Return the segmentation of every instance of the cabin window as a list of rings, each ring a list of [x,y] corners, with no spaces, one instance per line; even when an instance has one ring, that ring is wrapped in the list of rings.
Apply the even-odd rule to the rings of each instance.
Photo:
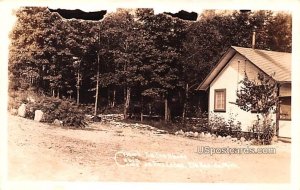
[[[214,93],[214,111],[217,112],[225,112],[226,110],[226,89],[216,89]]]
[[[290,96],[288,97],[281,97],[279,98],[280,102],[279,107],[279,119],[282,120],[291,120],[291,98]]]

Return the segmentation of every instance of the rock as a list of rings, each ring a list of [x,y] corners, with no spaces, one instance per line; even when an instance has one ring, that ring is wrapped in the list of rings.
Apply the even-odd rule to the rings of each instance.
[[[227,134],[226,139],[231,139],[231,137],[232,136],[228,135]]]
[[[43,115],[44,113],[40,110],[36,110],[35,112],[34,121],[38,121],[39,122],[43,119]]]
[[[237,144],[240,145],[243,143],[239,140],[237,140]]]
[[[206,138],[211,138],[213,136],[209,133],[208,133],[206,134],[205,135]]]
[[[11,109],[10,112],[12,115],[17,115],[18,114],[18,110],[16,109]]]
[[[189,137],[193,137],[194,135],[194,133],[190,131],[191,132],[186,132],[185,131],[184,136]]]
[[[247,140],[243,137],[241,137],[240,140],[241,142],[245,142]]]
[[[18,116],[23,117],[25,117],[26,113],[26,104],[22,103],[24,104],[20,104],[22,105],[18,108]]]
[[[57,119],[55,119],[53,123],[55,126],[62,126],[63,124],[63,122]]]
[[[92,120],[93,116],[94,115],[86,114],[85,115],[85,119],[90,120]]]
[[[180,135],[184,135],[184,134],[183,130],[179,130],[181,131],[178,131],[179,136]]]
[[[100,122],[101,120],[101,118],[97,115],[95,115],[85,114],[85,119],[89,121],[96,122]]]
[[[251,142],[250,141],[246,141],[243,143],[247,146],[251,145]]]
[[[219,140],[223,140],[223,137],[219,135],[217,138]]]
[[[158,129],[157,131],[156,129],[156,134],[166,134],[167,132],[168,131]]]
[[[195,138],[197,138],[199,134],[197,133],[199,132],[195,132],[194,135]]]
[[[145,128],[145,126],[137,124],[136,122],[134,125],[134,128]]]
[[[204,138],[205,136],[204,132],[201,132],[200,134],[200,138]]]
[[[155,127],[149,126],[148,125],[148,129],[151,130],[155,130]]]
[[[212,134],[212,137],[210,137],[214,140],[218,139],[217,138],[217,135],[216,134]]]

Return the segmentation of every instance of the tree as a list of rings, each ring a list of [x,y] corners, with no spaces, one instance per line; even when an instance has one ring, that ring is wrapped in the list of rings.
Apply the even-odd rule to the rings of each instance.
[[[116,13],[113,13],[107,16],[103,21],[103,29],[101,36],[103,36],[101,39],[105,41],[111,41],[112,45],[109,49],[111,50],[114,56],[114,63],[118,65],[113,75],[117,76],[117,82],[123,87],[124,91],[124,117],[127,118],[127,112],[129,107],[131,94],[131,90],[132,84],[130,85],[131,77],[135,75],[136,65],[137,58],[133,54],[133,46],[135,42],[134,35],[134,31],[135,27],[134,24],[133,17],[128,10],[123,9],[119,9]],[[110,81],[105,79],[110,77],[109,73],[107,73],[102,75],[102,86],[109,86]],[[104,50],[104,53],[106,54],[109,52]]]
[[[132,96],[132,89],[142,87],[145,85],[146,81],[143,71],[144,64],[148,64],[150,60],[146,60],[147,55],[151,46],[147,33],[143,27],[143,23],[136,15],[136,9],[120,9],[116,12],[106,16],[103,22],[103,29],[101,35],[104,42],[105,49],[104,50],[105,55],[109,55],[104,58],[107,62],[105,67],[108,72],[102,74],[101,77],[102,85],[114,88],[118,86],[123,88],[124,102],[124,116],[127,118]],[[113,60],[106,58],[113,56]],[[109,47],[105,45],[109,43]]]
[[[270,143],[271,138],[274,134],[274,126],[272,123],[271,114],[276,110],[278,103],[278,95],[277,97],[278,87],[276,82],[273,78],[262,73],[258,73],[258,81],[253,80],[249,80],[249,79],[245,72],[245,77],[240,83],[242,84],[240,89],[237,92],[237,98],[236,102],[239,107],[243,110],[249,112],[255,112],[261,115],[263,120],[262,125],[258,132],[263,133],[263,139]]]
[[[292,28],[292,18],[291,14],[280,12],[278,12],[271,17],[269,23],[267,33],[268,34],[267,43],[269,47],[269,49],[274,51],[291,52],[292,50],[292,32],[291,34]]]
[[[59,14],[50,12],[46,7],[24,7],[16,10],[17,22],[13,30],[10,35],[11,41],[10,47],[9,70],[14,78],[23,78],[22,82],[30,81],[30,86],[34,87],[38,90],[40,90],[45,93],[59,96],[61,89],[65,87],[64,75],[66,75],[66,65],[64,65],[65,61],[69,59],[69,52],[66,46],[65,41],[67,40],[68,28]],[[24,85],[21,84],[21,90]]]
[[[186,36],[186,22],[182,20],[163,14],[154,15],[151,11],[147,13],[147,9],[143,14],[140,15],[143,22],[143,26],[147,32],[149,38],[151,42],[152,48],[147,50],[151,56],[147,66],[151,69],[151,74],[149,72],[147,85],[145,85],[143,96],[161,97],[164,101],[165,107],[165,122],[169,121],[171,118],[171,112],[169,103],[171,99],[178,95],[178,91],[183,88],[183,85],[180,78],[181,78],[182,65],[180,61],[181,56],[183,56],[183,42]]]
[[[10,46],[9,65],[10,76],[14,78],[10,81],[21,79],[17,85],[17,86],[24,90],[28,89],[24,86],[30,87],[28,86],[35,87],[41,89],[44,74],[48,73],[43,71],[45,71],[46,66],[48,66],[52,59],[56,49],[52,46],[55,38],[54,32],[54,26],[51,20],[56,18],[52,17],[51,16],[50,12],[45,8],[24,7],[19,9],[15,12],[17,19],[16,24],[10,35],[11,42]]]

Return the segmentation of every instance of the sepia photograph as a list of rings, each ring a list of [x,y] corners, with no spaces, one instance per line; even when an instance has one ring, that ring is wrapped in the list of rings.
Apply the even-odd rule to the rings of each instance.
[[[291,184],[293,167],[292,162],[293,129],[292,108],[295,102],[292,96],[292,62],[294,11],[285,9],[221,8],[180,8],[175,11],[167,7],[122,6],[111,9],[105,6],[83,8],[56,4],[38,5],[18,5],[8,11],[10,27],[7,36],[7,103],[5,107],[7,121],[6,154],[6,180],[14,182],[34,181],[101,182],[206,184]]]

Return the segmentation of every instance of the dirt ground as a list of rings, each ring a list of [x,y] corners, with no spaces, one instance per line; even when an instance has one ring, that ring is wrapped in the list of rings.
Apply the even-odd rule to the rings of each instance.
[[[8,137],[8,180],[26,180],[85,181],[110,181],[141,182],[198,182],[213,183],[217,182],[240,183],[290,183],[290,167],[291,145],[287,143],[278,143],[267,147],[276,148],[276,154],[199,154],[199,147],[208,146],[217,148],[228,147],[245,147],[245,145],[239,145],[235,143],[207,138],[195,139],[167,134],[156,134],[152,131],[130,127],[117,127],[106,124],[94,124],[88,129],[82,130],[66,129],[44,124],[14,116],[9,116]]]

